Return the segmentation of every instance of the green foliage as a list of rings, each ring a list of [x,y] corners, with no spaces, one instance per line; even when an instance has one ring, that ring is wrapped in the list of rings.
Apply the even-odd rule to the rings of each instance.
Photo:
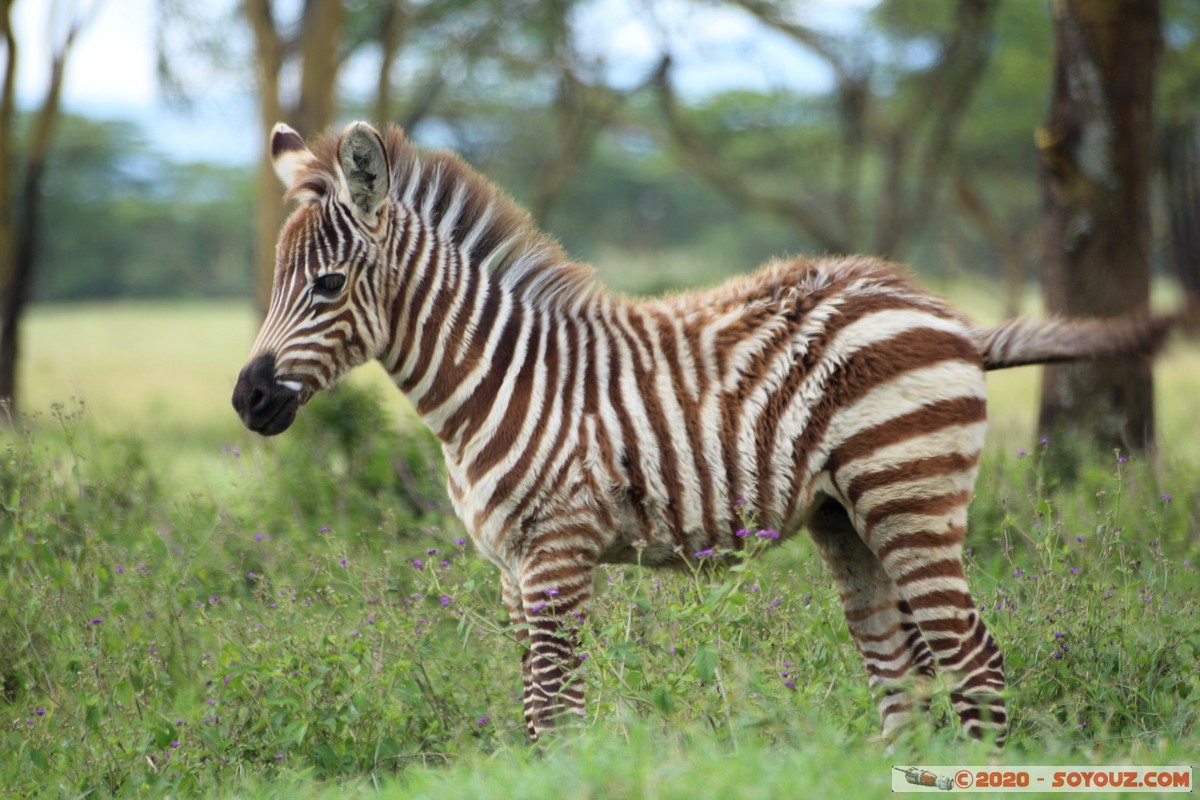
[[[272,498],[266,508],[291,507],[293,520],[319,520],[340,530],[411,529],[449,511],[444,470],[436,440],[425,426],[413,426],[402,435],[393,428],[378,390],[346,384],[315,396],[269,458],[263,488]],[[263,525],[278,524],[264,518]]]
[[[245,169],[211,165],[177,163],[152,150],[133,124],[63,115],[45,174],[35,295],[36,300],[66,300],[153,297],[244,296],[249,290],[252,241],[251,173]]]
[[[0,711],[0,792],[7,796],[113,795],[338,796],[360,793],[536,797],[571,785],[587,796],[713,794],[769,796],[795,785],[847,797],[879,794],[892,759],[939,763],[984,763],[995,758],[960,736],[942,692],[935,696],[934,722],[921,721],[885,755],[860,661],[846,635],[836,591],[803,537],[772,548],[749,518],[744,550],[706,554],[695,571],[678,573],[622,568],[605,572],[583,634],[589,714],[585,728],[534,747],[525,742],[520,716],[518,646],[500,608],[495,570],[469,551],[455,520],[432,511],[392,528],[368,506],[405,503],[369,464],[376,448],[404,446],[369,394],[351,393],[309,409],[312,429],[294,431],[298,444],[228,457],[229,490],[202,494],[162,479],[170,443],[94,437],[76,410],[56,410],[57,434],[20,430],[5,436],[0,484]],[[992,456],[985,464],[972,520],[969,580],[1006,655],[1014,727],[1003,763],[1180,763],[1200,745],[1195,706],[1200,638],[1194,467],[1175,467],[1157,477],[1148,464],[1112,458],[1083,468],[1074,486],[1057,486],[1045,468],[1050,443],[1029,454]],[[329,531],[330,510],[267,491],[292,479],[312,493],[323,470],[339,470],[330,503],[347,507]],[[371,422],[360,435],[342,424],[348,417]]]

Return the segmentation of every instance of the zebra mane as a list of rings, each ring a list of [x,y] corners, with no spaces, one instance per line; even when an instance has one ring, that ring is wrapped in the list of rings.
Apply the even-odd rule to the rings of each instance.
[[[486,268],[504,287],[538,305],[569,305],[595,289],[595,270],[589,265],[572,261],[556,240],[539,229],[528,212],[454,153],[443,150],[423,150],[406,138],[398,126],[388,125],[383,136],[391,170],[391,200],[415,210],[425,223],[464,247],[474,263]],[[338,134],[329,132],[312,146],[313,158],[290,194],[336,197],[338,184]]]

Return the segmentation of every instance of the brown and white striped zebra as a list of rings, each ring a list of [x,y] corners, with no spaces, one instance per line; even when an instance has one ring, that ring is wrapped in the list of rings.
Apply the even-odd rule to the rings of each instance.
[[[914,687],[939,668],[951,677],[952,702],[969,735],[1005,738],[1003,660],[968,591],[960,556],[986,422],[984,369],[1151,348],[1163,326],[1150,320],[1119,325],[1016,321],[983,330],[880,260],[858,257],[778,261],[720,287],[648,301],[619,298],[593,284],[591,268],[571,261],[515,204],[451,154],[419,151],[399,132],[356,123],[308,148],[296,131],[277,125],[270,142],[276,170],[298,205],[280,233],[270,310],[233,394],[233,403],[247,427],[269,436],[283,432],[308,398],[360,363],[378,358],[442,443],[453,505],[480,551],[500,568],[504,603],[523,640],[524,718],[535,739],[562,714],[583,714],[583,687],[576,675],[575,625],[591,595],[594,568],[604,562],[680,567],[702,549],[739,547],[737,501],[754,508],[759,524],[787,535],[807,527],[839,588],[847,623],[878,694],[884,734],[889,736],[910,714]]]

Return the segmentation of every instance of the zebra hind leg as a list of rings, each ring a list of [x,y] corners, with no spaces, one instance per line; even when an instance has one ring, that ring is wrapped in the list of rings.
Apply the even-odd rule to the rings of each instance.
[[[914,697],[919,698],[924,708],[928,708],[927,685],[935,673],[933,658],[907,604],[877,558],[863,542],[845,510],[837,501],[827,497],[816,505],[807,523],[807,527],[838,587],[849,630],[865,663],[871,686],[879,693],[878,704],[884,737],[890,739],[910,719]]]
[[[961,558],[962,543],[965,534],[967,493],[932,497],[916,496],[888,503],[864,515],[865,539],[885,570],[895,581],[940,669],[951,679],[950,700],[966,732],[976,739],[991,735],[999,748],[1007,736],[1007,717],[1004,699],[1005,682],[1001,652],[981,618],[967,586]]]

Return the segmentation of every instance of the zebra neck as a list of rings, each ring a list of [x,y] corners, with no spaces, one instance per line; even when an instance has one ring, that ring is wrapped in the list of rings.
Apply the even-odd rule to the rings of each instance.
[[[481,265],[464,262],[457,248],[440,247],[422,268],[402,278],[394,319],[397,323],[392,345],[381,359],[396,385],[401,389],[434,433],[450,448],[467,445],[481,435],[490,433],[489,417],[495,408],[502,408],[522,380],[532,380],[534,361],[547,355],[545,346],[534,339],[545,336],[549,315],[560,316],[561,310],[538,307],[547,305],[521,295]]]

